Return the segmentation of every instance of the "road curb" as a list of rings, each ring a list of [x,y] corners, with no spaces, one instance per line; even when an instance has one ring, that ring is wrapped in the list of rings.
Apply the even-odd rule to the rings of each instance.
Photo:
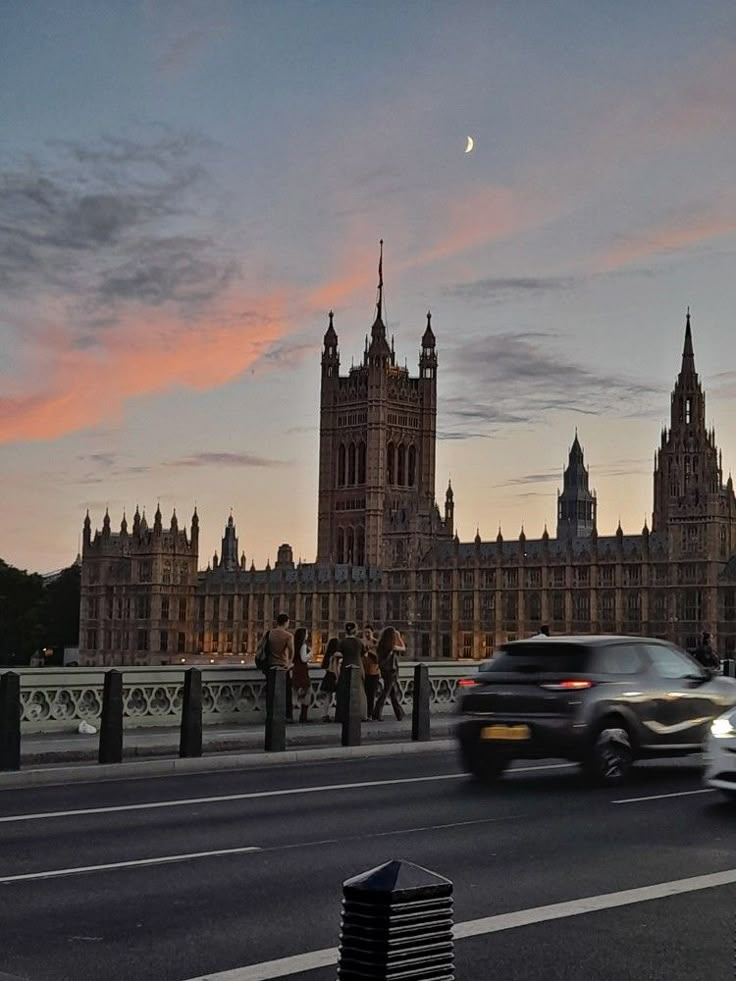
[[[0,789],[115,780],[154,776],[167,776],[211,771],[268,767],[275,765],[303,763],[345,759],[360,759],[388,756],[408,755],[451,750],[455,745],[454,739],[439,739],[431,742],[375,743],[353,747],[334,746],[306,749],[293,749],[278,753],[255,752],[204,756],[200,758],[174,758],[124,762],[119,764],[62,766],[50,768],[28,769],[16,772],[0,773]]]

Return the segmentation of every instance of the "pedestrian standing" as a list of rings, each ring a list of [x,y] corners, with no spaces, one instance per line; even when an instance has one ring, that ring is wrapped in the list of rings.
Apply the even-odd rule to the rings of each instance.
[[[382,713],[386,700],[390,699],[397,721],[403,720],[404,714],[400,701],[398,685],[399,655],[407,650],[400,634],[395,628],[388,626],[382,632],[378,642],[376,650],[382,682],[382,689],[376,703],[373,716],[376,721],[381,721]]]
[[[697,660],[706,668],[717,671],[721,669],[720,660],[713,648],[711,641],[711,634],[706,631],[702,633],[702,638],[694,654]]]
[[[305,724],[308,720],[308,712],[311,702],[312,691],[308,665],[311,656],[311,652],[308,642],[308,634],[306,628],[300,627],[294,632],[294,647],[295,653],[292,674],[292,682],[295,706],[299,708],[299,722]]]
[[[321,721],[330,722],[330,708],[334,694],[337,690],[337,682],[340,675],[340,663],[342,659],[339,649],[340,641],[335,637],[331,637],[327,643],[322,659],[322,667],[325,672],[319,687],[320,697],[320,704],[324,713]]]
[[[322,722],[330,722],[329,712],[333,697],[337,687],[340,668],[341,656],[339,652],[339,642],[337,638],[331,638],[326,646],[321,666],[325,672],[320,685],[320,703],[323,713]]]
[[[286,720],[293,720],[291,673],[294,661],[294,640],[293,635],[289,630],[289,616],[285,613],[280,613],[277,618],[277,626],[268,632],[268,638],[269,666],[286,672]]]
[[[360,674],[361,715],[362,721],[367,721],[367,707],[365,689],[365,672],[363,658],[365,651],[365,645],[361,639],[356,636],[356,624],[350,621],[345,624],[345,636],[339,641],[339,649],[342,656],[340,679],[338,684],[336,721],[343,722],[345,715],[345,711],[348,695],[347,687],[349,676],[346,669],[351,666],[357,667]]]
[[[380,682],[380,672],[376,650],[377,639],[370,624],[364,627],[363,638],[366,650],[363,659],[365,675],[365,688],[367,707],[367,719],[372,720]]]

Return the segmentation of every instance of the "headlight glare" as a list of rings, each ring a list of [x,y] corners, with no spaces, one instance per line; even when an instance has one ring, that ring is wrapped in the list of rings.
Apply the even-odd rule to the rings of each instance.
[[[736,735],[736,728],[733,726],[736,721],[736,713],[729,716],[723,716],[715,719],[711,725],[711,734],[716,738],[728,738]]]

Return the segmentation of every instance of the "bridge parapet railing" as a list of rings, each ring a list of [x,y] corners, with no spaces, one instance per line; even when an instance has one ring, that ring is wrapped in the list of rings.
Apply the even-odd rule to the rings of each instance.
[[[22,711],[22,731],[29,732],[73,731],[82,720],[96,725],[101,715],[104,674],[110,668],[67,667],[58,669],[40,668],[23,668],[16,671],[20,676]],[[154,726],[174,726],[180,723],[185,666],[123,666],[117,668],[123,675],[124,727],[131,728]],[[227,666],[198,666],[202,671],[203,723],[207,725],[241,722],[246,724],[261,722],[265,715],[265,679],[261,671],[251,665]],[[447,712],[452,710],[457,696],[458,681],[477,668],[477,662],[433,661],[427,663],[430,679],[431,712]],[[415,661],[405,661],[400,664],[399,683],[402,705],[411,705]],[[310,667],[310,677],[315,700],[323,675],[321,668]]]

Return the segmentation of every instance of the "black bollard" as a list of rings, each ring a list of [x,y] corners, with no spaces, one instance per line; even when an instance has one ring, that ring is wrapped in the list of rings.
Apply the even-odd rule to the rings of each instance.
[[[428,670],[426,664],[417,664],[414,669],[413,688],[412,729],[412,741],[431,741],[430,724],[430,683]]]
[[[414,981],[454,981],[454,959],[452,882],[422,867],[403,861],[392,861],[343,882],[343,902],[337,978],[341,981],[388,981],[392,979],[410,979]]]
[[[202,757],[202,688],[201,671],[196,668],[191,668],[185,671],[180,736],[180,745],[179,756],[185,758]]]
[[[16,771],[20,769],[20,731],[21,715],[20,682],[19,676],[15,672],[7,671],[0,678],[0,770],[12,770]]]
[[[724,676],[734,678],[736,678],[736,661],[732,659],[727,659],[723,661],[722,671]]]
[[[286,747],[286,672],[278,668],[270,668],[268,672],[266,692],[266,717],[264,747],[266,752],[283,752]]]
[[[342,728],[341,745],[346,746],[359,746],[361,742],[362,698],[363,679],[361,669],[355,665],[350,665],[343,670],[347,677],[345,685],[342,721]]]
[[[123,734],[123,677],[119,671],[113,669],[105,672],[98,760],[100,764],[118,763],[122,762]]]

